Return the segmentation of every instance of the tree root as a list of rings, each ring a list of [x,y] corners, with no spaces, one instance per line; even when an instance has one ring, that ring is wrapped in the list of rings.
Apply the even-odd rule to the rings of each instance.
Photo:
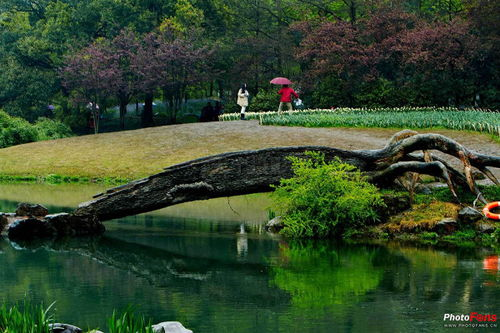
[[[444,179],[456,200],[458,201],[455,185],[467,185],[471,192],[475,193],[480,201],[486,203],[487,201],[479,190],[472,176],[472,167],[476,168],[497,185],[500,184],[488,166],[500,168],[500,157],[480,154],[469,150],[454,140],[439,134],[419,134],[414,131],[405,130],[395,134],[384,148],[378,153],[379,157],[374,163],[378,171],[372,174],[370,180],[376,184],[383,186],[408,172],[413,172],[435,176]],[[436,150],[459,159],[463,165],[463,174],[449,165],[443,160],[432,155],[428,150]],[[418,156],[412,155],[412,153],[421,149],[424,155]]]

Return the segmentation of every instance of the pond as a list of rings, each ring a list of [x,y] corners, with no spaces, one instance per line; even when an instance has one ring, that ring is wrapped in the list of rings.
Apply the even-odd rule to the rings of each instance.
[[[413,246],[396,243],[370,244],[344,244],[326,241],[303,242],[289,241],[265,232],[261,224],[267,220],[267,208],[270,202],[267,195],[251,195],[183,204],[147,214],[106,222],[107,231],[102,237],[41,242],[15,243],[0,238],[0,300],[12,303],[27,298],[46,304],[55,302],[58,320],[75,324],[83,328],[94,327],[106,328],[106,319],[113,311],[134,303],[138,310],[157,322],[172,320],[179,321],[196,333],[209,332],[374,332],[433,332],[446,331],[443,314],[468,314],[472,312],[500,315],[500,272],[498,268],[498,255],[484,249],[460,249]],[[0,211],[13,211],[20,200],[45,204],[53,212],[69,210],[104,188],[98,185],[16,185],[0,185]]]

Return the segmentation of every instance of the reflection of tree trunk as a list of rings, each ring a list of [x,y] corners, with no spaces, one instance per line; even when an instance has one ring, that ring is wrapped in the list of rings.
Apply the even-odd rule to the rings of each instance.
[[[349,151],[326,147],[313,146],[309,147],[281,147],[250,151],[226,153],[199,159],[172,166],[161,173],[110,190],[97,196],[95,200],[81,205],[74,213],[78,215],[97,215],[101,221],[145,212],[184,202],[227,196],[271,191],[270,185],[279,183],[280,179],[292,176],[291,163],[286,157],[291,156],[304,157],[305,151],[316,151],[324,153],[327,160],[338,158],[357,167],[366,174],[369,181],[382,187],[391,186],[395,178],[407,172],[416,172],[444,178],[454,193],[454,184],[469,184],[469,177],[454,169],[445,162],[436,157],[431,162],[425,162],[421,156],[410,154],[416,151],[429,150],[438,150],[460,159],[488,174],[487,166],[500,167],[500,157],[484,155],[470,151],[456,142],[444,136],[436,134],[417,134],[412,131],[403,131],[395,135],[384,148],[377,150],[367,150]],[[499,182],[490,174],[495,182]]]
[[[145,127],[149,127],[153,125],[153,94],[147,94],[144,101],[145,105],[144,106],[142,117],[142,126]]]

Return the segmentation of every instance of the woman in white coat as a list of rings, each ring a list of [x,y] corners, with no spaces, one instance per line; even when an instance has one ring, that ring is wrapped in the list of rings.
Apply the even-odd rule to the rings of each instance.
[[[241,120],[245,120],[245,113],[247,106],[248,108],[249,95],[246,84],[243,84],[239,90],[238,93],[237,103],[241,108]]]

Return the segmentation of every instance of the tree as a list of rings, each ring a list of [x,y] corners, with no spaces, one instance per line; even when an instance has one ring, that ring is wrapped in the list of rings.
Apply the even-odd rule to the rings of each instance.
[[[113,81],[118,75],[119,70],[113,60],[114,56],[110,56],[109,45],[106,40],[98,40],[75,54],[67,57],[65,65],[61,69],[61,76],[65,87],[74,92],[75,102],[86,105],[90,109],[94,125],[95,135],[99,130],[99,104],[103,104],[105,100],[111,91],[110,88],[114,85]]]

